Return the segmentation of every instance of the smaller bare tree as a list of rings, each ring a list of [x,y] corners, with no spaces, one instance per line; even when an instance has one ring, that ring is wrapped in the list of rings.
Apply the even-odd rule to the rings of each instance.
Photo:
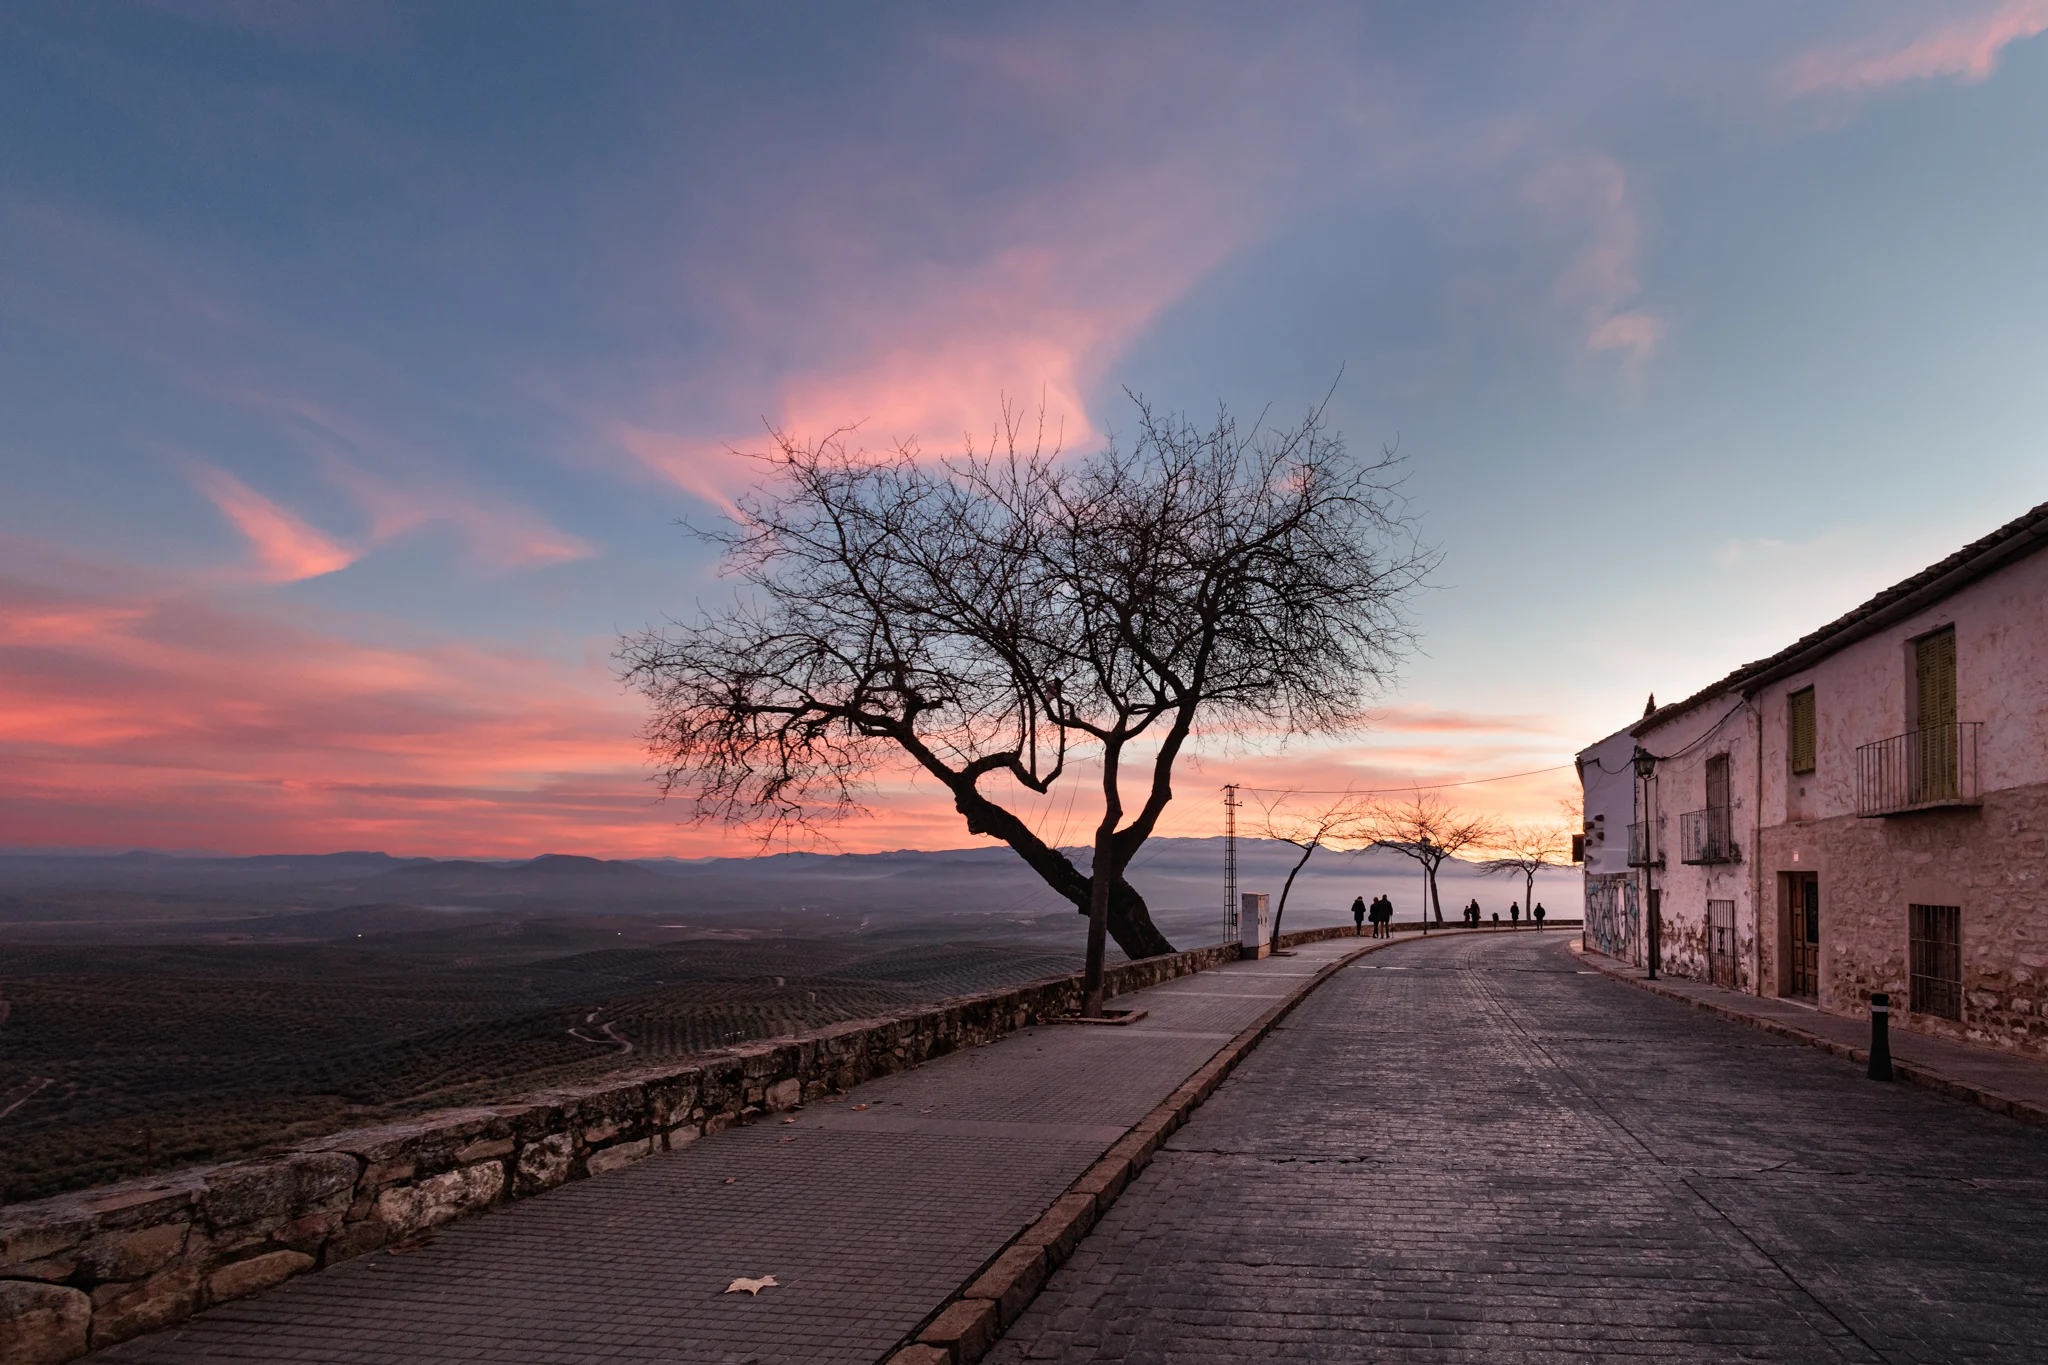
[[[1547,867],[1568,866],[1573,830],[1561,825],[1528,825],[1504,827],[1491,840],[1494,856],[1479,863],[1482,874],[1493,876],[1522,875],[1525,880],[1524,912],[1533,917],[1533,881],[1538,872]]]
[[[1403,801],[1376,805],[1362,825],[1363,836],[1371,839],[1373,847],[1390,849],[1417,861],[1424,869],[1429,903],[1424,908],[1425,927],[1433,908],[1440,922],[1441,908],[1437,884],[1438,871],[1443,863],[1467,850],[1483,846],[1495,835],[1495,825],[1485,817],[1465,813],[1434,792],[1418,791]]]
[[[1288,844],[1301,852],[1287,876],[1272,922],[1271,941],[1278,947],[1284,913],[1294,880],[1316,850],[1333,842],[1365,838],[1372,811],[1364,799],[1348,794],[1320,807],[1286,810],[1287,793],[1270,802],[1261,799],[1262,818],[1256,832],[1262,837]]]

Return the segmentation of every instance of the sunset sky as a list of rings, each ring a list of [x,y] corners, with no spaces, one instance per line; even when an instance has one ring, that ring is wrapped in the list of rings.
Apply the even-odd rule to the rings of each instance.
[[[1551,770],[1458,793],[1510,817],[1551,814],[1574,749],[1810,628],[2043,499],[2048,480],[2048,0],[1828,4],[741,6],[48,1],[0,17],[0,846],[695,856],[752,846],[656,804],[635,734],[642,713],[611,674],[616,638],[728,592],[677,520],[706,520],[749,482],[765,426],[939,450],[988,425],[1003,394],[1046,403],[1076,449],[1129,426],[1126,386],[1169,406],[1294,416],[1335,382],[1332,418],[1357,450],[1397,444],[1442,571],[1418,608],[1426,639],[1372,735],[1343,745],[1198,755],[1165,832],[1217,833],[1216,786],[1385,787]],[[972,842],[932,787],[891,783],[842,848],[957,847]]]

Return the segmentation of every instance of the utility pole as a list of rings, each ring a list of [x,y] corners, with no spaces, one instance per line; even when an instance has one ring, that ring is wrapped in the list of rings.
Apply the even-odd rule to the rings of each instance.
[[[1224,788],[1225,829],[1225,943],[1238,942],[1240,932],[1236,840],[1236,813],[1240,805],[1237,798],[1238,784],[1226,784]]]

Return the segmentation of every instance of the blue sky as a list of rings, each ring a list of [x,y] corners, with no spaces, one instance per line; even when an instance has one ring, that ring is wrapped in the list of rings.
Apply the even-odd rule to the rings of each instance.
[[[1447,781],[1548,767],[1639,712],[1646,691],[1679,696],[2048,497],[2048,233],[2048,0],[1960,4],[1203,7],[781,7],[212,3],[16,5],[0,24],[0,634],[6,844],[652,853],[732,847],[651,804],[633,733],[639,717],[606,663],[616,637],[723,591],[675,521],[707,517],[744,484],[765,423],[943,448],[1010,396],[1043,397],[1078,446],[1129,423],[1125,385],[1171,405],[1294,414],[1336,382],[1334,421],[1360,449],[1398,442],[1444,570],[1421,608],[1426,644],[1368,740],[1206,761],[1196,785],[1235,777],[1270,786]],[[959,845],[954,817],[917,790],[895,793],[850,846]],[[1544,810],[1569,774],[1464,790],[1512,816]],[[1212,833],[1206,803],[1177,832]]]

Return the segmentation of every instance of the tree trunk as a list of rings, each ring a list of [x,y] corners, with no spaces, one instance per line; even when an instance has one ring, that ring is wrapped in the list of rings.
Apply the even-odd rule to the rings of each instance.
[[[1428,901],[1422,908],[1423,930],[1427,933],[1432,909],[1436,911],[1436,915],[1440,920],[1440,898],[1437,886],[1437,868],[1433,865],[1426,865]]]
[[[1115,889],[1121,881],[1121,867],[1105,873],[1115,862],[1113,832],[1106,824],[1096,840],[1094,874],[1090,879],[1090,900],[1082,990],[1081,1015],[1097,1019],[1103,1015],[1105,941]]]
[[[1148,907],[1141,895],[1120,876],[1113,885],[1107,926],[1108,932],[1128,958],[1133,960],[1172,953],[1176,950],[1150,919]]]
[[[965,784],[955,788],[956,807],[966,819],[968,831],[1002,839],[1057,893],[1071,902],[1082,916],[1090,916],[1093,900],[1093,878],[1082,874],[1062,852],[1045,844],[1009,811],[987,799]],[[1130,960],[1167,954],[1176,950],[1151,920],[1143,897],[1120,874],[1113,884],[1106,931]]]
[[[1313,853],[1315,845],[1311,844],[1304,852],[1287,877],[1272,921],[1270,941],[1275,952],[1279,950],[1282,917],[1292,885],[1298,874]]]
[[[1081,1014],[1088,1018],[1100,1018],[1103,1013],[1105,941],[1111,901],[1124,866],[1118,855],[1117,826],[1122,816],[1119,782],[1120,738],[1106,739],[1102,761],[1104,810],[1094,838],[1089,885],[1089,915],[1083,978]]]

